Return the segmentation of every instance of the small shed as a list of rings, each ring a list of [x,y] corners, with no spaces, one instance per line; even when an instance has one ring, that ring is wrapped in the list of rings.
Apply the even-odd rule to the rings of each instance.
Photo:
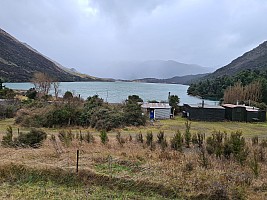
[[[224,108],[221,106],[217,106],[207,105],[203,103],[201,104],[184,104],[184,108],[185,118],[186,116],[189,120],[208,121],[223,121],[225,118],[225,108]]]
[[[150,119],[169,119],[171,116],[171,106],[167,103],[143,103],[141,106],[141,107],[146,114],[148,114]]]
[[[226,110],[225,118],[228,120],[233,121],[250,122],[254,122],[259,121],[257,122],[262,122],[266,121],[266,111],[262,110],[261,110],[258,108],[249,106],[241,105],[228,104],[224,104],[223,106]]]
[[[243,122],[241,121],[246,121],[246,107],[242,105],[225,104],[221,105],[226,109],[225,112],[225,117],[227,120],[234,121],[238,121]]]

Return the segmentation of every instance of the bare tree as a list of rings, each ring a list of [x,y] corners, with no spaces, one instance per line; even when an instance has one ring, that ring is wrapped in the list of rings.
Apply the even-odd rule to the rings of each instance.
[[[54,91],[55,98],[58,99],[59,90],[60,82],[57,82],[56,81],[52,82],[52,83]]]
[[[34,73],[32,80],[32,84],[33,83],[36,90],[40,96],[48,95],[49,92],[51,88],[52,78],[50,78],[47,74],[40,72],[36,72],[38,73]]]
[[[238,101],[244,101],[251,100],[257,102],[259,102],[262,96],[262,85],[260,81],[255,81],[243,87],[240,81],[233,86],[228,87],[224,92],[224,103],[235,103]]]

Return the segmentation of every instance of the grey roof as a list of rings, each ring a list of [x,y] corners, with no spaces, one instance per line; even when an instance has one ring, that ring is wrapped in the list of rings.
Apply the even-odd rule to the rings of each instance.
[[[259,111],[259,108],[250,106],[241,105],[227,104],[223,104],[224,107],[232,108],[241,107],[246,108],[247,111]]]
[[[204,104],[204,108],[220,109],[226,109],[224,107],[216,105],[210,105]],[[202,108],[202,104],[201,103],[199,104],[185,104],[183,105],[187,105],[194,108]]]
[[[165,109],[169,109],[172,107],[167,103],[144,103],[140,106],[143,108],[159,108],[157,109],[161,108]]]

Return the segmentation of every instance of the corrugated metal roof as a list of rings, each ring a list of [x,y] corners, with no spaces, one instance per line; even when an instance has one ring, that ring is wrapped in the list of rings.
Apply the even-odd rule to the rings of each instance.
[[[144,103],[140,106],[143,108],[162,108],[169,109],[172,107],[167,103]]]
[[[204,104],[204,108],[211,108],[216,109],[214,108],[219,109],[226,109],[224,107],[215,105],[210,105]],[[194,108],[202,108],[202,104],[184,104]]]
[[[223,104],[224,107],[234,108],[238,107],[242,107],[246,108],[247,111],[258,111],[259,109],[260,108],[249,106],[241,105],[227,104]]]

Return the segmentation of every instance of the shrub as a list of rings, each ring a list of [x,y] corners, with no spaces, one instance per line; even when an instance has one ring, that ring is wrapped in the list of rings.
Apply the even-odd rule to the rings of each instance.
[[[152,146],[153,142],[153,136],[152,132],[147,132],[146,137],[146,143],[148,146]]]
[[[165,137],[164,136],[164,131],[160,131],[157,135],[158,140],[157,141],[158,144],[161,144],[163,141]]]
[[[103,130],[103,131],[100,132],[100,137],[102,144],[106,144],[108,141],[108,139],[107,132]]]
[[[161,150],[163,151],[168,147],[168,143],[165,135],[161,143],[160,144]]]
[[[205,136],[205,134],[199,132],[198,134],[197,132],[197,143],[199,148],[201,148],[202,147]]]
[[[38,148],[47,137],[47,135],[44,131],[37,129],[31,129],[30,132],[26,133],[23,133],[19,134],[18,138],[16,138],[16,142],[18,146],[28,147],[27,146],[34,148]]]
[[[142,113],[141,106],[136,102],[128,101],[124,107],[124,120],[126,124],[127,125],[131,125],[138,126],[145,125],[146,121],[146,119],[144,115]]]
[[[221,156],[223,152],[223,138],[224,134],[219,131],[218,132],[214,131],[212,134],[212,136],[208,137],[207,140],[206,151],[207,149],[208,154],[214,154],[215,152],[216,157],[222,158],[221,157]]]
[[[59,132],[58,136],[61,142],[62,142],[67,146],[69,146],[70,145],[72,140],[73,140],[73,136],[71,130],[67,131],[67,132],[64,130],[63,130]]]
[[[255,177],[258,178],[260,171],[259,160],[258,156],[258,152],[256,151],[253,152],[253,157],[251,161],[250,162],[250,167]]]
[[[190,129],[191,127],[191,121],[190,123],[188,119],[185,123],[185,129],[186,127],[184,136],[185,140],[186,146],[188,149],[190,147],[191,135]]]
[[[178,151],[182,151],[183,138],[181,132],[178,130],[174,136],[171,140],[170,143],[171,141],[171,148]]]
[[[142,133],[141,132],[138,134],[136,134],[136,141],[140,143],[143,143],[144,141]]]
[[[245,143],[245,139],[242,136],[242,132],[240,131],[236,131],[231,134],[230,141],[231,147],[232,145],[233,154],[236,160],[242,165],[243,165],[245,160],[246,160],[249,153],[248,147],[247,147]]]
[[[120,132],[117,132],[116,137],[117,142],[118,142],[122,147],[125,142],[125,139],[122,137]]]
[[[192,140],[191,138],[193,144],[196,145],[198,142],[197,138],[197,134],[194,133],[192,136]]]
[[[63,96],[63,99],[68,100],[72,99],[73,97],[73,96],[72,92],[68,91],[67,90]]]
[[[28,99],[36,99],[37,95],[37,90],[36,92],[35,88],[29,88],[31,89],[27,90],[26,95],[27,98],[28,96]]]
[[[85,138],[84,138],[87,143],[94,143],[95,142],[95,138],[94,138],[93,134],[88,131],[85,136]]]
[[[208,158],[204,148],[202,148],[200,149],[199,158],[199,162],[202,167],[207,168],[208,168],[209,164]]]

